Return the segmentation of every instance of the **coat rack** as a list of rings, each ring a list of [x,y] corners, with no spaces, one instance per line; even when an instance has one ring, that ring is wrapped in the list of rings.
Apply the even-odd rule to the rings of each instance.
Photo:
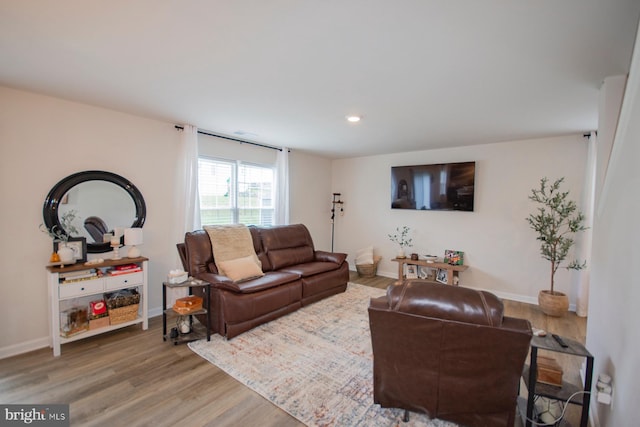
[[[335,224],[336,208],[339,207],[340,211],[340,215],[344,215],[344,210],[343,206],[344,202],[340,199],[341,193],[333,193],[333,197],[331,213],[331,224],[332,228],[331,243],[331,252],[335,251],[334,250],[334,228]]]

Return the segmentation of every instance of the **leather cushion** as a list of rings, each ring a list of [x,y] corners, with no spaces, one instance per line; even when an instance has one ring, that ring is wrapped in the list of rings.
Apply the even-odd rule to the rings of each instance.
[[[262,240],[263,248],[267,255],[273,270],[279,270],[285,267],[314,261],[314,249],[313,242],[307,228],[302,224],[294,224],[296,225],[280,226],[265,228],[260,230]]]
[[[279,271],[283,271],[295,273],[303,277],[307,277],[321,273],[338,269],[341,265],[329,262],[310,262],[302,264],[285,267]]]
[[[419,280],[409,280],[389,286],[387,290],[387,295],[389,306],[392,310],[424,316],[489,326],[501,326],[503,317],[503,303],[492,293],[454,286],[440,284],[418,279]]]

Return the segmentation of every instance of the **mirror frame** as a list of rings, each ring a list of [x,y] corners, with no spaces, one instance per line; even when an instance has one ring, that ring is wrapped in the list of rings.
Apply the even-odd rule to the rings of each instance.
[[[51,229],[54,225],[63,230],[58,215],[58,210],[62,197],[75,186],[86,181],[105,181],[110,182],[124,189],[130,196],[135,204],[136,216],[133,223],[129,227],[142,227],[146,218],[146,205],[142,195],[135,185],[123,177],[113,173],[104,171],[93,170],[75,173],[59,181],[49,192],[45,200],[43,208],[43,215],[46,228]],[[112,249],[109,242],[103,243],[87,242],[87,253],[102,253],[111,251]],[[124,237],[121,235],[121,244],[123,244]],[[66,230],[62,231],[67,234]]]

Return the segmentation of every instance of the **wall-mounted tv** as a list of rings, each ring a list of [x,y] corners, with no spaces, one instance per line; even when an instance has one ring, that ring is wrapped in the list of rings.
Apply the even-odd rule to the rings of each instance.
[[[397,209],[474,211],[475,162],[462,162],[460,163],[451,163],[405,166],[395,166],[391,168],[391,208]]]

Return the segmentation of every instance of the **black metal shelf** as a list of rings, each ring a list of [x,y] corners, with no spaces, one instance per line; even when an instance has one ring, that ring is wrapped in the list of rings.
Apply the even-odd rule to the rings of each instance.
[[[175,345],[201,339],[205,337],[210,341],[211,331],[211,321],[210,298],[211,287],[210,283],[200,280],[190,278],[184,282],[180,283],[173,283],[163,282],[163,290],[162,294],[163,302],[163,341],[169,340]],[[187,288],[190,296],[194,287],[201,287],[205,290],[204,295],[203,308],[186,313],[180,313],[176,311],[171,307],[167,308],[167,303],[166,292],[167,288],[173,289],[180,288]],[[167,319],[169,316],[174,317],[185,317],[189,318],[190,332],[184,335],[178,331],[178,335],[173,339],[167,331]],[[206,325],[201,323],[195,315],[206,315]]]
[[[580,426],[587,427],[590,402],[590,391],[592,386],[593,364],[594,359],[590,352],[580,343],[574,340],[562,337],[567,346],[563,347],[549,334],[543,337],[534,336],[531,343],[530,366],[525,366],[523,373],[523,379],[528,391],[528,395],[524,411],[520,410],[526,427],[531,427],[534,410],[534,402],[537,395],[582,406]],[[578,357],[584,357],[586,361],[585,377],[584,384],[580,386],[564,381],[560,387],[537,382],[537,356],[538,350],[543,350],[565,354]],[[564,424],[559,425],[569,425],[563,420]]]

